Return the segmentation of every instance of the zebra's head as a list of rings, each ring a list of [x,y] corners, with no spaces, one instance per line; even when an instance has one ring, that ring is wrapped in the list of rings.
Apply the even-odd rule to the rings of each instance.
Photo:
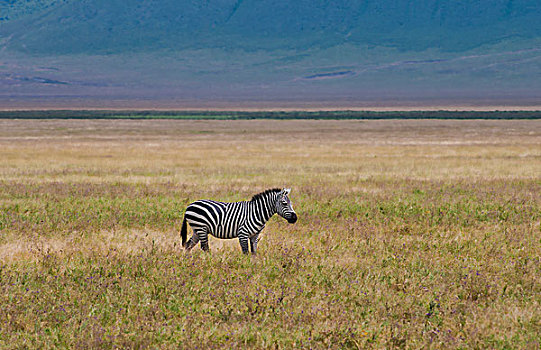
[[[288,196],[291,190],[287,188],[280,191],[277,197],[276,204],[276,213],[285,219],[292,224],[297,221],[297,215],[293,209],[290,200]]]

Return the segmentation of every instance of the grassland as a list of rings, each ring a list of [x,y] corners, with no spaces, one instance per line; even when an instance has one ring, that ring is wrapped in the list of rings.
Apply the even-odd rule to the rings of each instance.
[[[539,348],[541,341],[541,121],[445,121],[441,120],[337,121],[246,120],[242,121],[144,120],[0,120],[0,348],[334,348]],[[274,217],[265,230],[257,256],[242,256],[237,241],[210,241],[211,255],[196,249],[186,255],[179,246],[178,230],[185,205],[196,199],[243,200],[268,187],[292,186],[291,198],[300,220],[294,226]]]

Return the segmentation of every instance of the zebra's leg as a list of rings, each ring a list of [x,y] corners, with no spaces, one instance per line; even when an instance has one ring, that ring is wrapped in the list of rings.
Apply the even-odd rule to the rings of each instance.
[[[244,231],[245,230],[240,230],[238,234],[239,241],[242,251],[244,254],[248,254],[249,250],[248,249],[249,234]]]
[[[185,249],[188,251],[192,249],[199,241],[199,237],[195,231],[192,236],[188,241],[186,244]]]
[[[201,243],[201,249],[206,252],[209,252],[208,237],[208,231],[206,230],[205,230],[198,231],[199,242],[200,241]]]
[[[260,236],[260,231],[255,235],[251,237],[250,238],[250,246],[252,254],[254,254],[255,255],[257,250],[257,246]]]

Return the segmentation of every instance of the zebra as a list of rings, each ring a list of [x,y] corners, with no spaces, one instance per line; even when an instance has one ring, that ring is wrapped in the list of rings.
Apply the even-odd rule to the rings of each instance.
[[[188,252],[200,241],[202,251],[209,252],[208,234],[211,234],[217,238],[226,239],[238,238],[243,253],[248,254],[248,244],[255,255],[260,235],[266,223],[274,214],[278,214],[292,224],[297,221],[297,215],[292,206],[288,195],[292,189],[286,188],[282,189],[274,188],[255,195],[248,201],[226,203],[209,200],[198,200],[188,205],[185,212],[181,230],[182,245]],[[187,222],[192,227],[193,233],[192,237],[187,242]]]

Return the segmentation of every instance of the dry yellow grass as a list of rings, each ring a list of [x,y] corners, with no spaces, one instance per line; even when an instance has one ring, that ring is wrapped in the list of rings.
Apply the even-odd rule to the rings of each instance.
[[[541,121],[399,121],[283,121],[65,120],[33,121],[0,120],[0,254],[1,276],[0,347],[88,348],[139,347],[177,348],[210,347],[293,348],[539,348],[541,341],[541,228]],[[195,199],[243,200],[264,189],[278,186],[293,187],[291,198],[301,220],[293,226],[275,217],[264,231],[258,257],[242,257],[237,241],[210,241],[211,255],[195,250],[186,256],[179,247],[178,227],[185,206]]]

